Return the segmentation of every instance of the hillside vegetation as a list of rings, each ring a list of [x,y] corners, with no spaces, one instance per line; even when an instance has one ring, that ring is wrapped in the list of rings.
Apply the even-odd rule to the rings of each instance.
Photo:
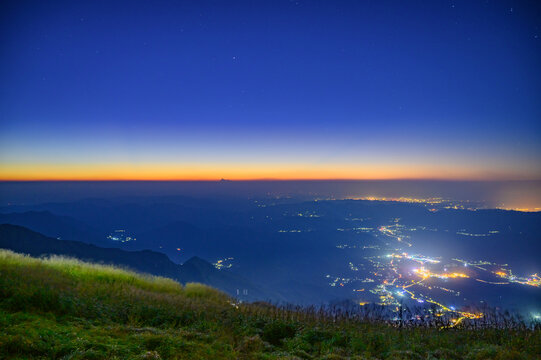
[[[237,304],[225,294],[200,284],[188,284],[184,286],[170,279],[142,275],[109,266],[96,265],[59,257],[36,259],[0,249],[0,358],[5,359],[273,359],[281,358],[302,359],[536,359],[541,352],[540,331],[488,329],[481,330],[417,328],[399,329],[385,324],[345,320],[333,321],[320,314],[282,309],[266,304]]]

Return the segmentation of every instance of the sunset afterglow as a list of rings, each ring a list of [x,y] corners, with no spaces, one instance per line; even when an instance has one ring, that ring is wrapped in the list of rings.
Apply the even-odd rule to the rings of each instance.
[[[515,174],[502,172],[498,173],[476,169],[451,169],[447,166],[428,165],[424,166],[385,165],[333,164],[260,164],[216,163],[212,164],[174,163],[114,163],[110,164],[90,163],[70,163],[62,164],[37,163],[33,164],[2,164],[2,174],[0,180],[9,181],[26,180],[30,181],[45,180],[216,180],[224,179],[233,180],[262,180],[266,179],[283,180],[310,180],[349,179],[372,180],[407,179],[464,180],[486,180],[486,175],[491,174],[493,179],[500,179],[504,180],[513,179]]]

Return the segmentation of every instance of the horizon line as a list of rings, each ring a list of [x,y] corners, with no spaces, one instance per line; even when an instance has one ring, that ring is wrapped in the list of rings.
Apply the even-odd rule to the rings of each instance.
[[[236,178],[232,179],[222,178],[212,178],[208,179],[202,178],[191,179],[187,178],[169,179],[155,179],[149,178],[145,179],[129,178],[124,178],[102,179],[98,178],[76,179],[59,179],[44,178],[36,179],[4,179],[0,178],[0,182],[4,183],[13,182],[104,182],[210,182],[222,183],[233,182],[268,182],[272,181],[279,182],[289,182],[312,181],[316,182],[333,181],[424,181],[461,182],[540,182],[541,178],[531,178],[527,179],[521,178],[488,179],[478,178],[451,178],[431,177],[415,178],[405,177],[403,178]]]

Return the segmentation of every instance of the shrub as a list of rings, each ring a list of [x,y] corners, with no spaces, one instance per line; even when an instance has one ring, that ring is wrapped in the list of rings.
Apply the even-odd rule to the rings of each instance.
[[[294,337],[296,333],[296,328],[291,324],[280,321],[276,321],[268,323],[264,326],[262,336],[264,340],[268,342],[273,345],[277,346],[282,344],[282,340]]]
[[[305,331],[302,337],[304,341],[308,342],[311,345],[315,345],[322,342],[332,339],[333,335],[332,331],[323,330],[316,328]]]

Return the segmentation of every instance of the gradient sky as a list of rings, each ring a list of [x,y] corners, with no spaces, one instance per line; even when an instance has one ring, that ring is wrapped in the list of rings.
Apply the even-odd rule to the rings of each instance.
[[[541,4],[537,1],[185,1],[15,1],[3,1],[0,7],[0,180],[76,179],[180,179],[339,178],[362,179],[413,178],[461,179],[541,179]]]

